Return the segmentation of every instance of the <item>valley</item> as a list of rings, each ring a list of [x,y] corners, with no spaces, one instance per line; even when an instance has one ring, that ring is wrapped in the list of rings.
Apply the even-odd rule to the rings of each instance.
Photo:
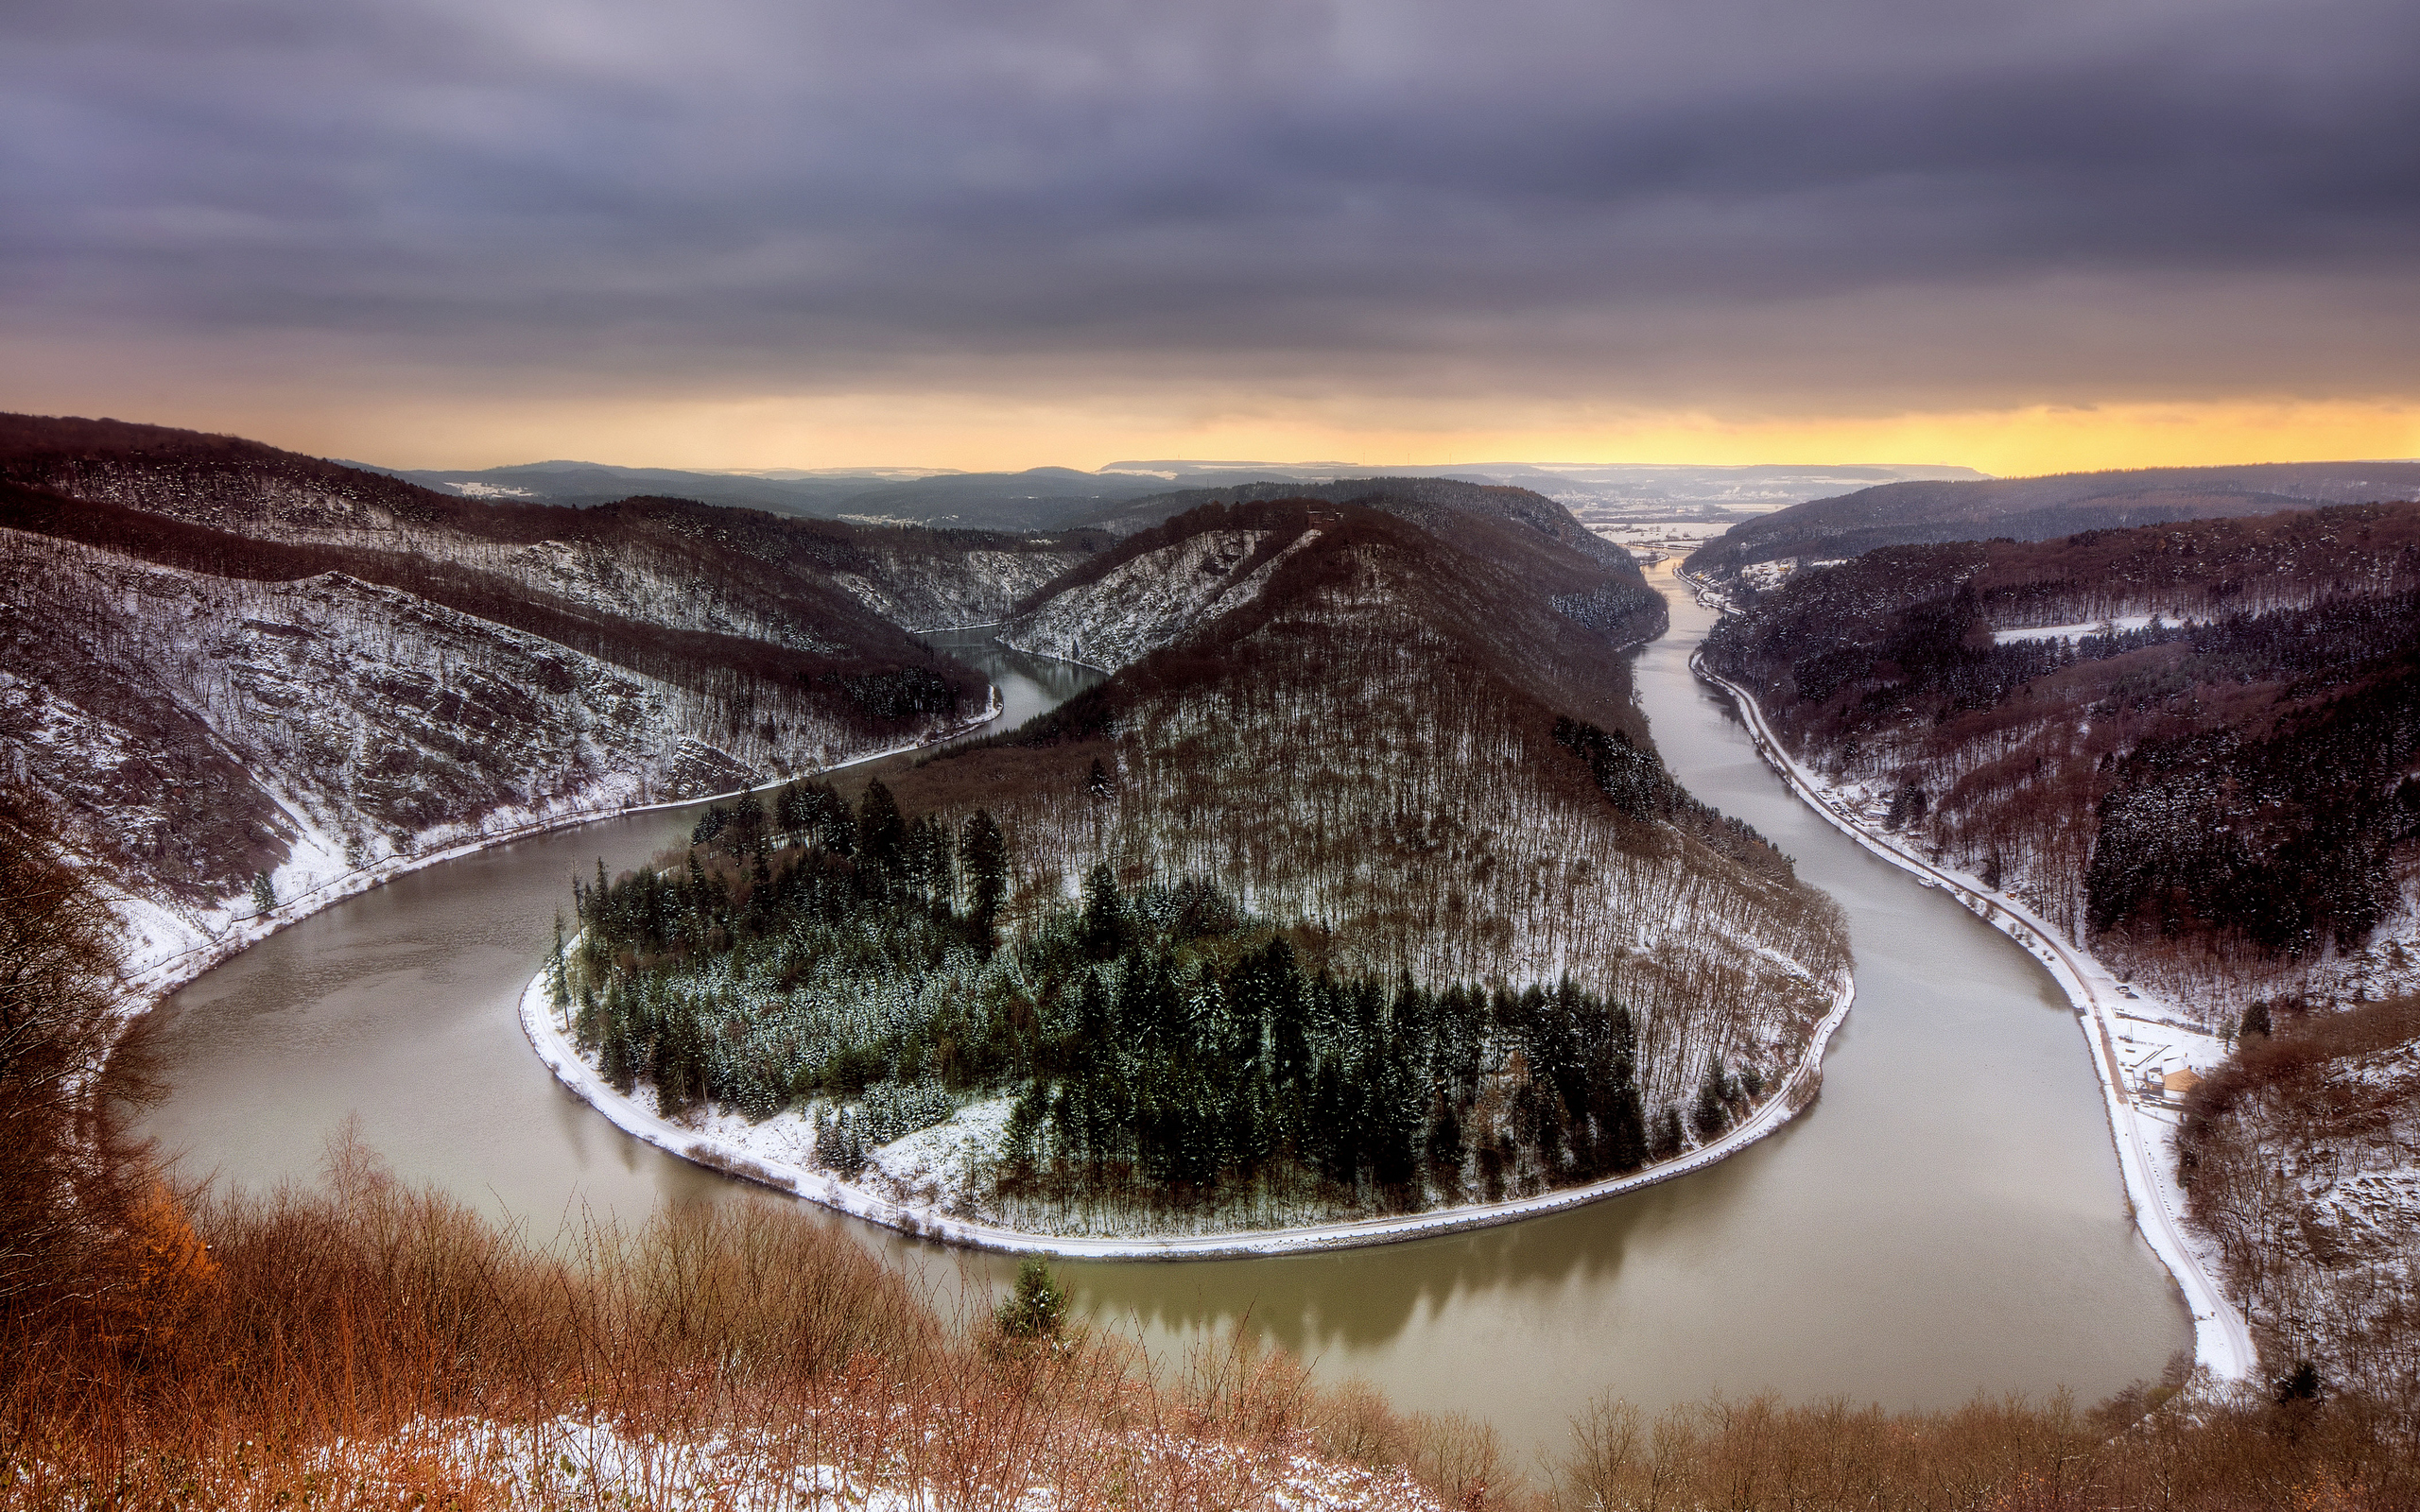
[[[2411,0],[2183,5],[911,5],[112,3],[0,7],[0,1512],[2420,1512],[2420,98]]]
[[[2162,1269],[2132,1233],[2089,1064],[2052,987],[2023,953],[1959,907],[1849,845],[1789,794],[1686,662],[1713,616],[1678,594],[1673,633],[1640,653],[1638,696],[1668,758],[1693,791],[1751,820],[1846,908],[1859,968],[1856,1007],[1827,1054],[1821,1103],[1780,1135],[1680,1181],[1514,1225],[1346,1253],[1199,1260],[1160,1266],[1068,1259],[1059,1268],[1079,1309],[1171,1358],[1238,1325],[1316,1361],[1322,1380],[1367,1376],[1405,1407],[1444,1412],[1478,1402],[1514,1449],[1560,1445],[1564,1418],[1599,1388],[1650,1406],[1768,1387],[1804,1400],[1839,1393],[1945,1409],[1979,1389],[2103,1393],[2156,1372],[2192,1335]],[[251,1191],[314,1177],[324,1138],[351,1117],[406,1182],[427,1181],[545,1240],[593,1213],[639,1223],[668,1200],[750,1204],[759,1190],[631,1139],[566,1091],[530,1051],[515,1012],[573,878],[636,866],[687,838],[705,804],[522,840],[405,877],[271,936],[180,992],[159,1024],[157,1043],[177,1090],[145,1125],[169,1147],[206,1155],[225,1181]],[[856,1240],[947,1297],[1006,1286],[1014,1266],[871,1226],[849,1226]],[[984,661],[960,647],[1004,684],[1026,675],[1012,657]],[[1526,1364],[1540,1349],[1575,1363],[1554,1373]]]
[[[708,816],[682,864],[586,890],[554,1015],[609,1083],[662,1117],[719,1120],[701,1146],[840,1202],[930,1232],[1011,1245],[1115,1237],[1269,1249],[1308,1226],[1341,1243],[1508,1219],[1563,1188],[1609,1193],[1811,1100],[1822,1042],[1850,991],[1836,914],[1756,834],[1686,798],[1643,743],[1611,638],[1657,600],[1629,565],[1533,494],[1447,487],[1400,500],[1378,489],[1364,503],[1208,505],[1126,541],[1019,606],[1002,641],[1108,663],[1109,680],[1021,731],[916,763],[849,799],[817,784]],[[1375,1221],[1469,1207],[1462,1220]]]
[[[958,1296],[982,1297],[1002,1273],[950,1258],[949,1244],[1059,1256],[1077,1306],[1168,1350],[1241,1323],[1438,1409],[1494,1379],[1512,1434],[1574,1410],[1573,1387],[1503,1378],[1495,1336],[1592,1329],[1613,1355],[1589,1378],[1652,1403],[1720,1389],[1825,1390],[1891,1317],[1869,1390],[1933,1393],[2147,1378],[2195,1329],[2115,1194],[2145,1181],[2276,1357],[2278,1287],[2345,1286],[2339,1247],[2253,1274],[2218,1235],[2335,1208],[2379,1261],[2356,1291],[2392,1304],[2399,1209],[2360,1121],[2291,1134],[2256,1088],[2167,1115],[2136,1080],[2181,1068],[2232,1089],[2214,1009],[2256,971],[2278,1023],[2395,986],[2390,949],[2281,954],[2187,900],[2181,926],[2137,919],[2098,1048],[2057,1008],[2061,934],[2092,906],[2056,843],[1973,828],[1994,800],[1916,745],[1910,700],[2007,697],[1995,667],[2066,675],[2182,644],[2238,674],[2315,632],[2387,656],[2342,688],[2285,667],[2304,727],[2360,734],[2393,704],[2394,612],[2346,614],[2346,594],[2403,594],[2405,516],[2368,506],[2047,542],[1906,547],[1737,584],[1727,618],[1534,493],[1450,480],[1207,502],[1145,525],[1046,540],[786,523],[662,500],[434,526],[387,504],[264,483],[258,457],[181,494],[135,466],[15,483],[16,644],[45,659],[31,750],[92,834],[142,845],[156,876],[217,875],[220,953],[291,923],[183,990],[143,1032],[177,1089],[148,1127],[241,1189],[310,1171],[320,1142],[355,1118],[381,1156],[511,1220],[787,1191],[873,1224],[848,1232]],[[1764,702],[1774,742],[1887,752],[1888,784],[1817,773],[1809,794],[1953,885],[1927,893],[1845,842],[1776,782],[1690,666],[1698,653]],[[132,822],[167,749],[216,753],[198,780],[270,795],[256,816],[202,793],[148,829]],[[1805,1349],[1686,1352],[1706,1332],[1807,1332],[1801,1280],[1813,1258],[1830,1321]],[[2399,1074],[2391,1028],[2295,1073],[2326,1086]],[[1863,696],[1811,723],[1798,659],[1759,648],[1807,644]],[[2303,1139],[2301,1196],[2243,1180],[2245,1150]],[[214,895],[155,884],[120,913],[166,935]],[[2175,737],[2174,675],[2114,728],[2121,743]],[[2042,919],[2005,940],[1966,910],[1995,888]],[[2149,1144],[2113,1160],[2101,1100],[2152,1118]],[[1324,1250],[1384,1242],[1353,1263],[1364,1301],[1340,1313]],[[1927,641],[1933,582],[1985,608]],[[1178,1261],[1188,1301],[1116,1263],[1143,1253]],[[671,592],[698,550],[731,565],[709,594]],[[2256,1368],[2203,1332],[2212,1383]],[[2168,1180],[2186,1151],[2232,1184]],[[691,670],[744,645],[736,679]],[[2398,1338],[2391,1305],[2359,1337]],[[624,816],[541,835],[603,807]]]

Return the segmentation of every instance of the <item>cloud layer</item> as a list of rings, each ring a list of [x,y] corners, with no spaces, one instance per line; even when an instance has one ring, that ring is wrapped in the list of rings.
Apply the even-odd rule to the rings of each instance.
[[[2411,396],[2420,318],[2420,10],[2405,0],[2049,0],[2000,8],[1874,0],[1827,5],[1516,0],[1493,5],[1243,0],[1202,6],[769,0],[393,0],[378,6],[92,0],[0,15],[0,289],[11,350],[54,363],[244,380],[302,368],[338,383],[576,396],[1210,391],[1450,403],[1456,396],[1769,413],[2285,396]]]

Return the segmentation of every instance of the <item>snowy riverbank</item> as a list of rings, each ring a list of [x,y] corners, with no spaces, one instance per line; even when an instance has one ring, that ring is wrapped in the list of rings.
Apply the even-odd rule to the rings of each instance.
[[[233,902],[196,916],[173,911],[148,899],[119,894],[110,900],[129,946],[124,977],[134,1016],[216,966],[276,932],[407,873],[508,844],[579,825],[774,790],[796,779],[835,771],[963,738],[997,720],[1002,712],[1001,692],[994,685],[985,713],[925,737],[858,755],[811,773],[792,774],[724,792],[659,801],[614,800],[615,779],[597,783],[591,795],[537,812],[511,808],[492,813],[471,834],[452,843],[388,855],[360,866],[343,865],[341,844],[320,833],[293,805],[287,806],[305,838],[297,855],[269,879],[279,902],[271,908],[243,915]]]
[[[1581,1206],[1700,1171],[1777,1131],[1817,1097],[1824,1052],[1853,1004],[1854,981],[1844,973],[1836,983],[1832,1005],[1812,1035],[1806,1054],[1772,1093],[1721,1137],[1697,1149],[1629,1175],[1517,1199],[1433,1210],[1415,1214],[1196,1236],[1064,1236],[1031,1233],[969,1219],[947,1211],[965,1185],[967,1163],[995,1151],[1005,1103],[977,1104],[939,1126],[912,1133],[874,1153],[872,1168],[893,1191],[850,1182],[811,1165],[812,1139],[806,1115],[792,1110],[754,1124],[719,1111],[686,1122],[666,1119],[638,1098],[619,1093],[579,1055],[554,1003],[549,971],[542,971],[525,987],[520,1017],[532,1046],[563,1084],[625,1132],[668,1153],[906,1233],[986,1250],[1092,1259],[1195,1259],[1288,1254],[1366,1246],[1500,1225]]]
[[[1692,671],[1731,696],[1757,748],[1805,802],[1866,850],[1912,874],[1924,885],[1941,888],[2043,962],[2074,1006],[2094,1064],[2136,1227],[2176,1280],[2195,1322],[2196,1362],[2223,1381],[2241,1381],[2254,1374],[2257,1361],[2244,1317],[2222,1295],[2216,1256],[2194,1239],[2184,1223],[2185,1199],[2175,1178],[2175,1105],[2165,1096],[2151,1098],[2140,1091],[2144,1071],[2155,1067],[2206,1069],[2222,1053],[2217,1040],[2189,1024],[2170,1021],[2089,954],[2066,939],[2027,905],[1967,873],[1937,864],[1902,847],[1869,810],[1865,794],[1841,791],[1797,762],[1776,738],[1752,694],[1710,671],[1693,655]],[[1703,596],[1710,591],[1687,577],[1682,580]]]

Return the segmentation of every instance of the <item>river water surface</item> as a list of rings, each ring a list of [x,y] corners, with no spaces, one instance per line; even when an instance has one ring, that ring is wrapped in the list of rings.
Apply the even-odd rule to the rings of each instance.
[[[1847,909],[1857,957],[1858,1003],[1828,1055],[1822,1099],[1789,1127],[1711,1170],[1587,1208],[1494,1229],[1368,1249],[1250,1261],[1068,1263],[1061,1271],[1084,1311],[1168,1352],[1241,1320],[1314,1360],[1322,1377],[1368,1376],[1403,1408],[1465,1411],[1498,1425],[1516,1452],[1560,1448],[1570,1415],[1608,1389],[1650,1407],[1720,1392],[1941,1408],[1986,1392],[2073,1390],[2087,1400],[2149,1376],[2191,1342],[2190,1322],[2166,1274],[2133,1229],[2087,1048],[2062,996],[2032,958],[1945,897],[1869,855],[1793,799],[1685,661],[1712,622],[1664,568],[1650,575],[1671,601],[1672,631],[1637,655],[1637,692],[1666,762],[1695,795],[1756,826]],[[786,1201],[682,1162],[625,1136],[557,1085],[523,1039],[514,1010],[577,875],[634,866],[686,835],[694,809],[629,816],[514,844],[408,875],[288,928],[196,980],[163,1010],[157,1040],[170,1091],[147,1127],[195,1173],[251,1187],[313,1177],[326,1141],[347,1120],[406,1179],[431,1182],[546,1241],[588,1213],[639,1222],[667,1200]],[[1098,675],[989,646],[980,631],[931,638],[988,672],[1004,691],[1004,729],[1098,681]],[[828,1220],[925,1277],[945,1300],[1013,1268],[832,1216]]]

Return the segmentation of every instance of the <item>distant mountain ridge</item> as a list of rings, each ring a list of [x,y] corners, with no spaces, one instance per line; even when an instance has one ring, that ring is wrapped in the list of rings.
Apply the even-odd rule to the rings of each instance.
[[[1327,484],[1257,483],[1161,495],[1108,523],[1112,531],[1132,530],[1116,549],[1095,558],[1020,603],[1007,632],[1012,635],[1039,633],[1028,618],[1046,595],[1061,601],[1055,610],[1063,619],[1070,592],[1115,573],[1133,576],[1130,564],[1200,534],[1205,510],[1246,508],[1272,503],[1353,505],[1403,519],[1480,558],[1519,572],[1525,581],[1551,595],[1558,611],[1622,644],[1651,639],[1668,623],[1664,599],[1649,586],[1630,553],[1589,531],[1562,505],[1526,489],[1430,476],[1336,480]],[[1233,567],[1238,581],[1266,563],[1268,548],[1256,547]],[[1145,529],[1143,520],[1178,506],[1184,510]]]
[[[1248,485],[1323,486],[1344,479],[1417,476],[1526,488],[1564,505],[1622,511],[1663,507],[1686,514],[1750,514],[1861,486],[1899,480],[1983,477],[1967,468],[1893,464],[1692,466],[1658,464],[1540,464],[1506,462],[1432,466],[1138,459],[1115,461],[1091,472],[1056,466],[991,473],[918,468],[684,470],[553,460],[478,470],[408,470],[357,462],[342,463],[462,497],[589,507],[644,492],[794,515],[1006,529],[1075,527],[1119,516],[1135,501],[1187,490],[1201,493],[1170,513]]]
[[[941,470],[902,478],[903,468],[810,473],[792,470],[739,472],[627,467],[558,460],[481,470],[371,470],[459,497],[589,507],[646,493],[812,519],[861,518],[869,521],[1000,529],[1055,529],[1081,523],[1125,500],[1164,486],[1157,479],[1097,475],[1064,468],[1042,468],[1020,472],[968,473]]]
[[[2240,517],[2325,505],[2420,499],[2420,461],[2352,461],[2129,470],[1977,481],[1898,481],[1794,506],[1734,527],[1689,557],[1686,567],[1700,574],[1725,577],[1753,563],[1805,558],[1851,558],[1882,546],[1997,538],[2046,540],[2086,529],[2125,527],[2192,519]]]

